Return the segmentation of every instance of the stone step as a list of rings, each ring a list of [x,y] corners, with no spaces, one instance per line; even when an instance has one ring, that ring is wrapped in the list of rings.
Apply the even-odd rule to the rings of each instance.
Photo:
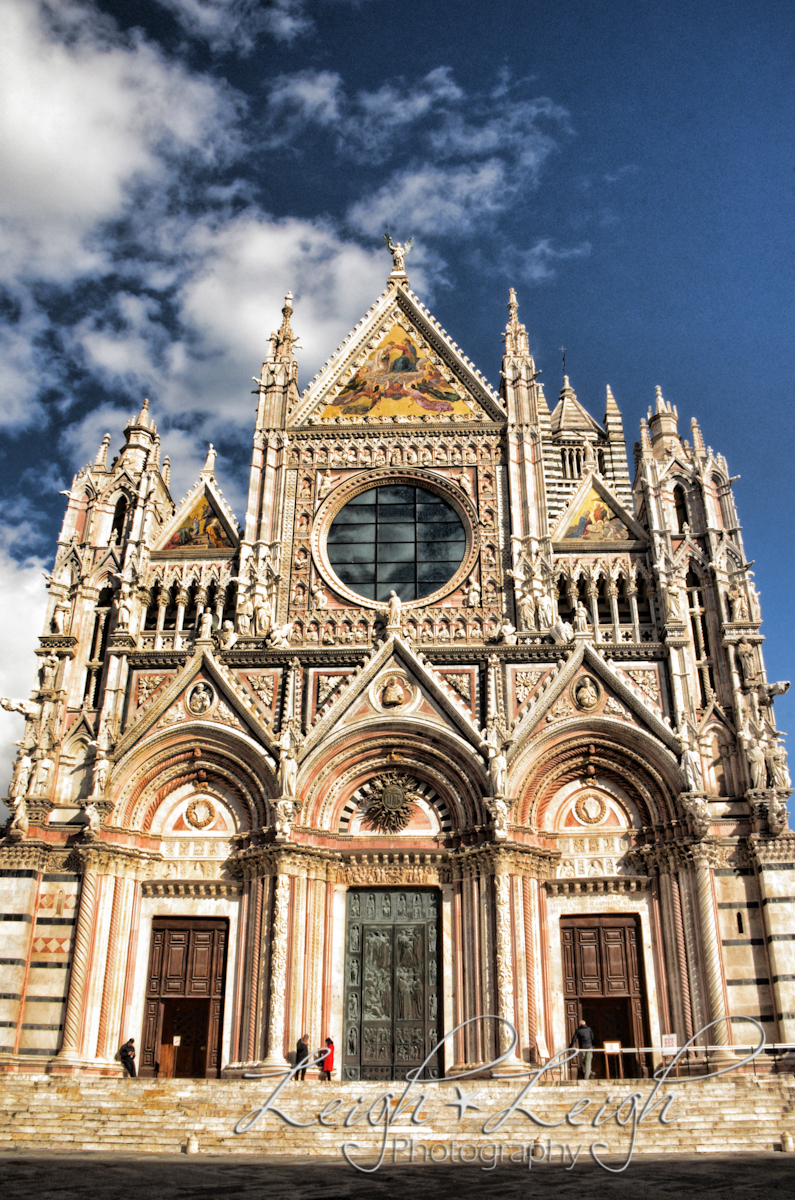
[[[131,1152],[177,1153],[194,1134],[202,1152],[216,1154],[340,1155],[342,1142],[356,1142],[373,1158],[384,1132],[378,1121],[384,1092],[402,1093],[401,1083],[287,1083],[276,1104],[296,1120],[314,1121],[306,1128],[291,1127],[269,1112],[241,1137],[232,1132],[237,1121],[274,1092],[276,1080],[165,1080],[24,1076],[0,1077],[0,1147],[28,1150],[47,1146],[78,1151],[124,1149]],[[640,1106],[654,1091],[654,1081],[595,1081],[535,1086],[524,1099],[524,1105],[545,1121],[559,1123],[556,1128],[540,1128],[521,1113],[513,1113],[496,1133],[482,1132],[485,1119],[511,1106],[526,1080],[447,1080],[427,1086],[427,1098],[422,1105],[423,1124],[411,1124],[411,1108],[396,1119],[389,1132],[389,1145],[398,1156],[414,1141],[417,1155],[462,1144],[483,1148],[491,1144],[528,1146],[537,1139],[576,1146],[605,1140],[614,1154],[627,1151],[631,1127],[619,1127],[613,1115],[623,1100],[625,1117],[630,1115],[632,1093],[638,1093]],[[671,1124],[661,1124],[654,1112],[637,1126],[636,1153],[695,1153],[756,1152],[778,1148],[782,1131],[795,1132],[795,1079],[790,1075],[695,1080],[661,1089],[674,1095]],[[478,1113],[470,1108],[461,1121],[456,1114],[457,1092],[477,1094]],[[362,1119],[347,1128],[342,1124],[346,1114],[361,1115],[374,1103],[375,1128]],[[596,1129],[586,1122],[602,1105],[608,1119]],[[320,1125],[316,1118],[325,1110],[327,1126]],[[575,1104],[574,1125],[565,1122]],[[418,1098],[422,1088],[415,1084],[411,1094]]]

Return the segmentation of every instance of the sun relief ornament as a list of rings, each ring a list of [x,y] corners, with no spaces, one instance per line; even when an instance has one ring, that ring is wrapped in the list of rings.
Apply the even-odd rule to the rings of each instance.
[[[379,778],[374,783],[367,809],[368,820],[379,829],[393,833],[399,832],[407,826],[414,812],[414,807],[409,794],[413,780],[409,776],[393,773]]]

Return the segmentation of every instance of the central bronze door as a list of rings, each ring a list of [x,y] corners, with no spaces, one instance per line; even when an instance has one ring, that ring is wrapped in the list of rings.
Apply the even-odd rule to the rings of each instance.
[[[443,1072],[442,1054],[436,1047],[441,1037],[440,966],[440,916],[439,893],[434,889],[413,888],[399,889],[359,888],[347,892],[344,1021],[342,1080],[382,1080],[405,1079],[407,1072],[420,1066],[430,1056],[420,1078],[439,1078]]]

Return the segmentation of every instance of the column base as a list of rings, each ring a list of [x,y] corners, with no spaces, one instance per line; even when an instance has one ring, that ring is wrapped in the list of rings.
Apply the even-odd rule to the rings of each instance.
[[[528,1065],[515,1056],[507,1059],[498,1065],[492,1068],[490,1073],[492,1077],[497,1078],[515,1076],[519,1074],[524,1075],[530,1074]]]

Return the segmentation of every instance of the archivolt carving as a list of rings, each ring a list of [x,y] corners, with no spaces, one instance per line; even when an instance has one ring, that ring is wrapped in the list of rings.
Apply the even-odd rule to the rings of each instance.
[[[256,828],[267,823],[268,795],[276,795],[277,787],[272,771],[260,768],[264,779],[252,770],[252,766],[225,752],[227,747],[206,743],[179,754],[152,759],[140,765],[116,801],[114,822],[126,828],[148,828],[155,812],[166,796],[186,781],[201,783],[198,778],[198,771],[206,771],[208,783],[214,778],[223,783],[239,800],[252,828]],[[200,754],[196,756],[195,749],[200,749]]]
[[[576,738],[552,745],[539,754],[537,744],[534,750],[538,756],[528,767],[525,786],[515,812],[516,823],[537,825],[544,807],[564,784],[572,780],[600,776],[614,779],[627,793],[637,805],[645,825],[675,817],[674,790],[661,771],[655,768],[650,755],[641,755],[627,746],[599,736],[585,733]],[[523,762],[513,765],[512,775],[521,777]],[[529,747],[522,756],[523,760],[529,759],[532,751]],[[660,748],[652,743],[656,752],[653,757],[660,757]]]
[[[337,828],[342,807],[353,792],[367,780],[390,769],[408,772],[430,783],[443,798],[451,815],[454,830],[485,822],[488,818],[484,811],[481,798],[473,786],[471,769],[467,772],[457,762],[434,746],[427,760],[421,756],[415,739],[389,737],[388,745],[373,746],[372,757],[362,755],[363,743],[352,744],[348,741],[340,746],[333,758],[327,761],[311,782],[304,805],[304,823],[318,829],[331,830]],[[346,770],[337,775],[338,768],[355,754],[358,760]],[[389,757],[399,753],[398,760]]]

